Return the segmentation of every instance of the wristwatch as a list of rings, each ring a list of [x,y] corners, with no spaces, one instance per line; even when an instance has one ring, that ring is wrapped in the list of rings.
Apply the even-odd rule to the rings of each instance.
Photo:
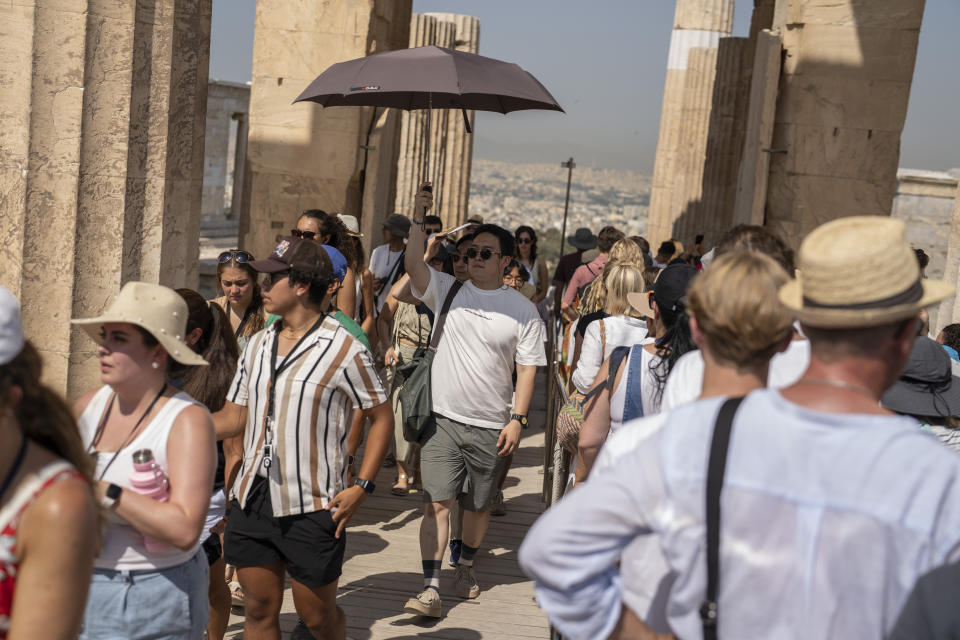
[[[104,509],[111,509],[116,503],[122,492],[122,487],[113,483],[110,483],[107,488],[101,503]]]
[[[355,479],[354,484],[356,486],[360,486],[368,494],[372,494],[375,489],[375,483],[368,480],[362,479],[358,477]]]
[[[528,426],[528,421],[527,416],[519,414],[511,414],[511,421],[515,420],[519,422],[523,430],[527,429],[529,425]]]

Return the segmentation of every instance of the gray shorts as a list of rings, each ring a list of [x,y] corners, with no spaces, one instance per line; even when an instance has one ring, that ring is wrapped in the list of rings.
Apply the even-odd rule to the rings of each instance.
[[[501,470],[507,458],[499,457],[496,444],[500,434],[499,430],[471,426],[434,413],[435,423],[427,428],[421,443],[421,472],[424,500],[428,502],[438,502],[459,497],[460,506],[468,511],[481,512],[487,509],[496,490]]]

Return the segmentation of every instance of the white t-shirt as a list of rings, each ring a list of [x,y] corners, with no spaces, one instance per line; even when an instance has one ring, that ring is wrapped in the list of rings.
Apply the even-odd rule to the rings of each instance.
[[[512,376],[514,365],[546,366],[541,320],[534,305],[520,293],[506,285],[494,290],[481,290],[468,281],[462,287],[453,300],[432,367],[432,396],[434,411],[444,416],[469,425],[499,430],[505,426],[511,416],[513,391]],[[455,277],[430,269],[430,283],[424,293],[412,286],[412,293],[438,315],[447,294],[456,281]]]
[[[647,338],[648,332],[645,320],[622,315],[608,317],[591,322],[587,328],[582,342],[580,358],[572,377],[572,382],[581,393],[586,393],[593,385],[596,376],[604,360],[608,358],[616,347],[634,345],[642,342]]]
[[[394,252],[389,250],[389,245],[385,244],[375,247],[371,252],[369,268],[372,273],[374,278],[384,280],[383,286],[379,291],[375,291],[375,300],[377,311],[380,311],[390,289],[391,283],[385,281],[400,268],[396,265],[403,254],[403,250]]]
[[[702,353],[697,350],[683,355],[675,364],[666,382],[663,393],[661,409],[667,411],[692,401],[699,397],[703,385],[704,363]],[[792,340],[785,352],[775,354],[770,363],[767,388],[779,389],[791,386],[801,377],[808,367],[810,358],[810,344],[808,340]]]
[[[644,416],[659,414],[661,410],[661,403],[657,393],[657,373],[664,367],[664,361],[659,356],[648,351],[642,347],[653,342],[653,338],[647,338],[639,344],[633,346],[629,354],[625,357],[620,365],[622,372],[619,383],[614,389],[610,399],[611,435],[622,427],[626,396],[628,392],[632,394],[639,392],[641,399]],[[640,378],[638,390],[636,379],[631,379],[629,373],[631,361],[637,354],[641,357],[639,371]]]

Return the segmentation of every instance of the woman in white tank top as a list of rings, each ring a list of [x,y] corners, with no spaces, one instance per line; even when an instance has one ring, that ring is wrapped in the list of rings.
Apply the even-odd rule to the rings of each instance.
[[[169,358],[186,365],[207,364],[184,343],[188,312],[186,302],[175,292],[159,285],[132,282],[125,285],[112,305],[100,317],[74,321],[96,339],[103,387],[81,397],[75,408],[83,443],[95,458],[95,490],[106,511],[107,521],[95,569],[81,638],[134,637],[201,639],[207,624],[207,562],[197,551],[208,506],[215,465],[215,446],[211,414],[188,395],[175,390],[165,381]],[[155,474],[137,473],[138,487],[134,487],[134,452],[151,451]]]

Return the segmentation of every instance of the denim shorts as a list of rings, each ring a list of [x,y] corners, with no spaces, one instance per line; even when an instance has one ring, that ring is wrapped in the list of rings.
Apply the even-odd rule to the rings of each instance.
[[[166,569],[127,572],[114,570],[94,569],[80,640],[201,640],[208,624],[208,567],[204,553],[198,552],[188,561]]]

